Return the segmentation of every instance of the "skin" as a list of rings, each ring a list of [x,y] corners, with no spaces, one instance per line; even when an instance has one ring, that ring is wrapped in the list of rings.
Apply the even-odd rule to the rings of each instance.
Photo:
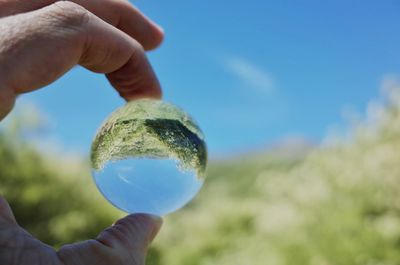
[[[163,30],[125,0],[82,0],[66,1],[44,0],[0,0],[0,121],[12,110],[16,98],[21,94],[36,90],[53,82],[73,67],[78,64],[96,73],[105,74],[111,84],[122,97],[128,100],[144,97],[161,98],[161,87],[145,55],[145,50],[156,48],[163,39]],[[142,214],[129,215],[103,231],[94,239],[61,247],[58,251],[39,241],[18,225],[6,200],[0,196],[0,264],[13,265],[139,265],[145,264],[145,257],[149,245],[161,227],[162,221],[159,217]]]

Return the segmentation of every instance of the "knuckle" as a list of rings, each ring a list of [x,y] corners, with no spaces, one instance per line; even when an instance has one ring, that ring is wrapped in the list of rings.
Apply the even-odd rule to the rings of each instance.
[[[57,20],[62,22],[63,26],[74,27],[78,28],[86,24],[91,20],[92,14],[87,10],[83,7],[79,5],[69,1],[59,1],[52,4],[48,13],[48,17],[49,16]]]
[[[100,238],[104,241],[107,242],[108,245],[112,245],[115,241],[119,241],[123,240],[124,236],[124,234],[118,227],[118,225],[115,225],[115,226],[107,228],[100,234]]]
[[[120,224],[117,224],[113,226],[110,232],[110,236],[117,241],[127,243],[129,242],[128,235],[129,237],[129,230],[127,230],[124,226]]]

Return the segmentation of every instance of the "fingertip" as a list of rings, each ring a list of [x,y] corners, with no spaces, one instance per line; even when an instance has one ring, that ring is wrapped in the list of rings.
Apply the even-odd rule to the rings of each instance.
[[[152,224],[153,228],[153,231],[150,237],[150,241],[154,241],[153,240],[160,230],[163,224],[163,220],[160,216],[149,214],[142,214],[144,217],[149,219]]]
[[[127,101],[131,101],[141,99],[156,99],[160,100],[162,97],[162,92],[161,88],[157,87],[154,87],[150,89],[148,88],[143,87],[143,88],[136,89],[133,91],[129,91],[128,93],[120,92],[121,97],[122,97]]]
[[[164,29],[159,25],[153,22],[152,23],[152,29],[151,40],[147,41],[144,45],[145,50],[152,50],[160,46],[164,40],[165,36]]]
[[[164,32],[163,28],[141,12],[137,8],[127,1],[122,2],[118,0],[118,4],[121,9],[119,22],[116,26],[141,44],[146,51],[155,49],[161,44],[164,38]]]
[[[163,222],[162,218],[156,215],[141,213],[137,213],[135,214],[131,214],[124,218],[128,220],[132,223],[130,224],[134,226],[140,225],[138,226],[142,228],[142,231],[147,231],[147,239],[148,243],[151,243],[154,239],[160,230],[162,226]]]
[[[163,27],[162,27],[158,24],[153,23],[155,27],[156,27],[158,32],[161,36],[161,41],[163,40],[165,32]]]
[[[139,218],[142,218],[149,219],[151,222],[160,226],[162,225],[163,221],[162,217],[161,217],[157,215],[150,214],[144,213],[134,213],[136,214],[131,214],[126,217],[135,219]]]
[[[140,253],[145,253],[149,245],[154,239],[158,233],[161,227],[163,222],[161,218],[157,216],[139,213],[129,215],[117,221],[110,227],[101,232],[97,239],[100,242],[105,245],[114,249],[118,249],[124,251],[136,250]]]
[[[145,54],[138,48],[137,48],[130,60],[121,68],[114,72],[106,74],[107,77],[110,83],[118,92],[121,97],[128,101],[130,101],[142,98],[148,98],[161,99],[162,95],[162,89],[159,81]]]

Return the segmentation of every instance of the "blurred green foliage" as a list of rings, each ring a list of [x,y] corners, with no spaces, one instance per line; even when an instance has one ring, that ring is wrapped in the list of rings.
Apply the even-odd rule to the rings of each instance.
[[[56,247],[64,243],[86,239],[95,235],[113,222],[121,215],[108,204],[98,193],[95,186],[91,181],[89,163],[78,157],[66,154],[56,154],[42,150],[39,145],[30,143],[25,137],[35,131],[40,130],[39,120],[32,114],[34,110],[30,109],[25,111],[30,115],[19,116],[6,124],[0,131],[0,192],[9,202],[20,225],[45,242]]]
[[[330,264],[345,265],[352,264],[385,265],[400,264],[400,98],[397,92],[392,92],[384,104],[376,105],[366,120],[352,129],[352,136],[341,142],[326,144],[297,156],[283,155],[280,150],[211,162],[205,186],[197,198],[186,208],[167,217],[163,228],[150,253],[148,265],[172,264],[177,265],[200,265],[217,264],[222,265],[307,264],[326,265]],[[20,224],[39,238],[54,246],[92,237],[122,215],[100,196],[91,180],[88,162],[73,156],[48,154],[29,144],[21,135],[21,126],[8,126],[0,132],[0,191],[9,200]],[[283,153],[295,153],[289,149]]]

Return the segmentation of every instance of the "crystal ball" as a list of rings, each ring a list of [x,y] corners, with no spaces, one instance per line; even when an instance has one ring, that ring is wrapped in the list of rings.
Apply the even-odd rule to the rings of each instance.
[[[202,131],[191,117],[181,109],[171,104],[158,100],[142,99],[129,102],[124,106],[112,113],[105,121],[98,131],[93,141],[91,152],[92,175],[99,190],[109,202],[118,208],[129,213],[146,213],[158,215],[165,215],[179,209],[188,203],[200,190],[204,181],[207,162],[207,150]]]

